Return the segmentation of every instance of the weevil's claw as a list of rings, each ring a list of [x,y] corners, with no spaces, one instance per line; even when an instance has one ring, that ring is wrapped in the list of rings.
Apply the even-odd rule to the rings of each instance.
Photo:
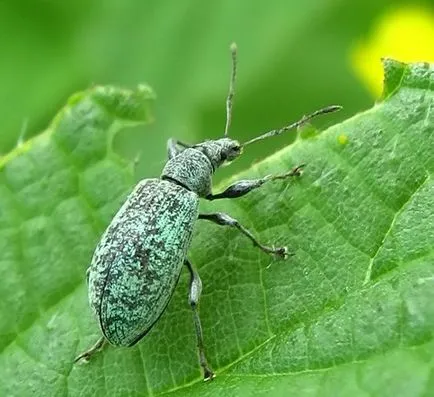
[[[211,381],[215,378],[215,374],[214,373],[211,369],[207,367],[208,368],[204,368],[204,381]]]
[[[294,167],[290,172],[290,175],[293,176],[301,176],[303,171],[306,166],[306,164],[304,163],[298,166]]]
[[[74,364],[82,360],[86,363],[89,362],[90,358],[96,353],[101,351],[107,343],[106,339],[102,336],[91,348],[85,351],[79,355],[73,360]]]
[[[291,256],[292,256],[296,255],[292,252],[289,252],[287,247],[283,246],[285,247],[280,247],[275,249],[274,252],[274,254],[278,256],[282,259],[286,259]]]
[[[274,254],[278,256],[282,259],[284,260],[291,256],[292,256],[296,255],[292,252],[289,252],[287,248],[288,247],[279,247],[274,250]],[[266,268],[266,269],[270,268],[272,263],[270,263]]]
[[[79,362],[86,363],[88,363],[90,358],[90,356],[88,352],[84,352],[75,358],[73,362],[75,364]]]
[[[281,258],[284,259],[286,259],[288,255],[288,251],[287,247],[280,247],[275,249],[275,254]]]

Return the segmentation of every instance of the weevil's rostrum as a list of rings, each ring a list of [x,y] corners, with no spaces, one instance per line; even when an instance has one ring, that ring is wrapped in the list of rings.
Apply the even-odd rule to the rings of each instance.
[[[191,191],[167,181],[156,179],[149,179],[139,183],[121,208],[104,234],[94,254],[89,275],[89,300],[92,308],[98,319],[105,338],[114,345],[127,346],[134,344],[150,329],[163,312],[171,296],[167,291],[173,291],[179,277],[191,238],[193,227],[198,215],[198,196]]]
[[[152,327],[164,312],[178,281],[183,265],[187,267],[190,274],[190,288],[188,300],[192,310],[200,365],[203,370],[205,380],[214,378],[214,374],[206,359],[202,329],[198,308],[202,287],[198,272],[187,257],[193,229],[196,220],[208,220],[220,225],[235,228],[265,253],[285,258],[287,254],[286,247],[265,246],[237,220],[227,214],[218,212],[202,214],[198,210],[199,198],[210,200],[241,197],[271,181],[284,179],[300,175],[303,164],[279,175],[268,175],[258,179],[238,181],[220,193],[212,193],[212,175],[223,163],[231,161],[240,156],[244,147],[253,143],[282,133],[302,125],[318,115],[339,110],[340,106],[329,106],[312,113],[283,128],[272,130],[241,144],[237,141],[227,137],[230,124],[236,69],[236,46],[231,46],[233,64],[229,92],[226,104],[227,117],[224,137],[191,145],[170,139],[168,143],[168,160],[159,179],[146,179],[139,182],[104,233],[95,251],[88,273],[88,287],[90,304],[99,322],[103,335],[91,348],[78,356],[75,361],[87,360],[108,342],[116,346],[131,346],[138,342]]]

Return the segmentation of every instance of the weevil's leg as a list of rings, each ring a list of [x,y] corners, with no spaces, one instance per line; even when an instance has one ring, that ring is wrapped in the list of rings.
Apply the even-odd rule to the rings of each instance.
[[[283,258],[286,258],[288,254],[288,251],[286,247],[281,247],[275,248],[266,246],[262,244],[254,237],[252,233],[238,222],[238,221],[227,214],[219,212],[215,213],[205,214],[199,214],[198,219],[202,219],[211,221],[219,225],[228,226],[236,228],[243,234],[249,238],[253,242],[254,246],[256,246],[263,251],[268,254],[277,255]]]
[[[202,283],[198,273],[191,263],[186,258],[185,263],[190,273],[190,280],[189,303],[193,311],[193,316],[197,340],[197,344],[200,364],[203,369],[204,373],[204,379],[205,381],[214,379],[214,374],[207,361],[204,350],[203,334],[202,329],[198,308],[200,297],[202,290]]]
[[[278,175],[268,175],[264,177],[259,179],[245,180],[239,181],[234,184],[230,186],[224,191],[220,193],[216,194],[210,194],[206,196],[206,199],[211,201],[213,200],[227,198],[236,198],[241,197],[245,195],[253,190],[258,188],[267,182],[275,180],[284,179],[289,177],[300,176],[303,168],[305,165],[303,164],[293,168],[290,172]]]
[[[76,363],[81,360],[87,361],[96,353],[102,350],[107,344],[107,343],[106,339],[102,336],[91,348],[82,353],[74,359],[74,363]]]
[[[89,282],[90,268],[90,267],[91,266],[89,266],[86,271],[86,282],[88,286]]]
[[[170,159],[174,157],[181,152],[187,148],[191,146],[173,138],[170,138],[167,142],[167,146],[168,158]]]

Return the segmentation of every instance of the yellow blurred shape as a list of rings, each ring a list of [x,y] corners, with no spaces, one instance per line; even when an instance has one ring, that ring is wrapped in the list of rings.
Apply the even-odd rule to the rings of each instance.
[[[339,143],[339,144],[344,145],[348,143],[349,139],[347,135],[345,134],[342,134],[338,135],[337,139]]]
[[[351,51],[351,63],[357,74],[375,96],[379,97],[382,91],[383,81],[383,70],[380,58],[386,57],[405,62],[416,62],[421,61],[434,62],[434,12],[427,9],[411,7],[406,7],[398,9],[391,10],[383,15],[374,26],[373,30],[368,38],[360,42]]]

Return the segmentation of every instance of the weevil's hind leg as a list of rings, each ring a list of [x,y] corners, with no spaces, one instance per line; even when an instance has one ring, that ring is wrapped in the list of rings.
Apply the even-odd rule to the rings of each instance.
[[[214,378],[214,373],[208,364],[205,354],[204,349],[204,345],[202,328],[200,319],[198,306],[202,289],[202,283],[198,273],[191,263],[186,258],[185,263],[190,273],[190,280],[189,303],[192,309],[196,335],[197,339],[197,344],[200,364],[203,369],[204,373],[204,381],[211,380]]]
[[[106,339],[102,336],[91,348],[82,353],[74,359],[74,363],[76,363],[80,361],[80,360],[89,361],[92,356],[96,353],[100,352],[107,344],[107,343]]]
[[[238,222],[238,221],[227,214],[219,212],[216,213],[204,214],[199,214],[198,219],[202,219],[211,221],[219,225],[233,227],[237,229],[251,240],[253,244],[264,252],[268,254],[276,255],[286,259],[288,252],[287,247],[269,247],[262,244],[254,237],[252,233]]]
[[[170,159],[174,157],[190,146],[190,145],[184,143],[173,138],[170,138],[167,142],[167,148],[168,158]]]
[[[293,169],[288,172],[283,174],[275,175],[269,175],[259,179],[245,180],[239,181],[230,186],[224,191],[220,193],[216,194],[210,194],[206,196],[206,199],[212,201],[212,200],[228,198],[236,198],[241,197],[256,189],[260,187],[267,182],[275,180],[284,179],[291,177],[300,176],[305,165],[303,164],[293,168]]]

